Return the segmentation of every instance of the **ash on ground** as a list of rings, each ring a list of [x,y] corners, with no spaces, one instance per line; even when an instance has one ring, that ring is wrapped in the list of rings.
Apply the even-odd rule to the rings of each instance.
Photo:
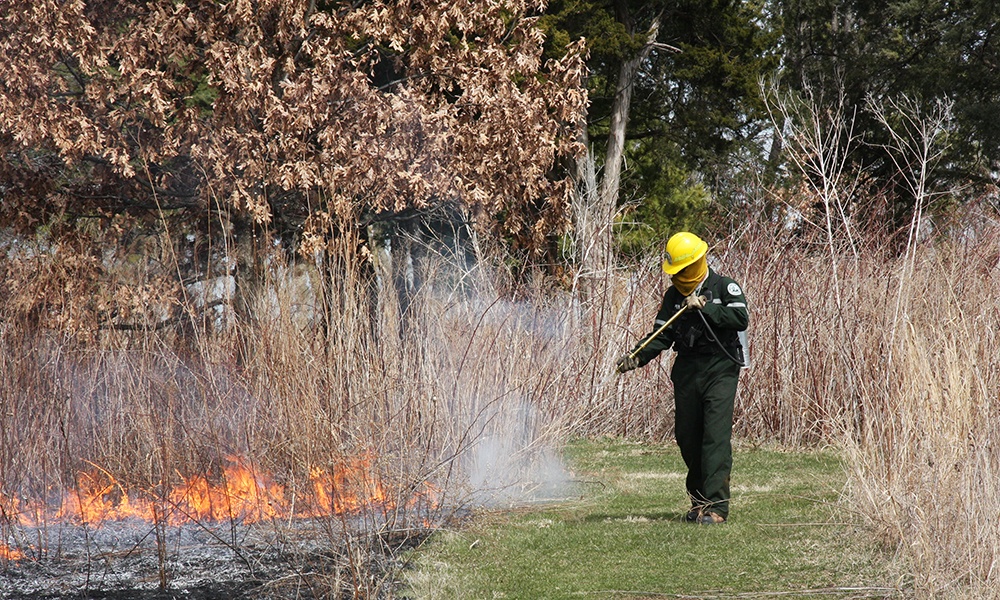
[[[61,524],[50,528],[19,528],[7,545],[24,553],[23,559],[0,561],[0,598],[14,600],[38,599],[55,600],[98,598],[113,600],[220,600],[249,598],[270,599],[339,597],[337,590],[362,587],[377,590],[392,584],[386,581],[402,566],[398,554],[429,536],[429,529],[405,529],[348,524],[342,518],[327,520],[312,519],[251,524],[190,524],[158,528],[138,520],[109,522],[97,527]]]

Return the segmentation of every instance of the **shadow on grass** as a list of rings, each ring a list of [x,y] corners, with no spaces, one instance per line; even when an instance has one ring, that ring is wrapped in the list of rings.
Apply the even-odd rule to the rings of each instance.
[[[634,511],[628,512],[610,512],[589,514],[581,519],[585,522],[607,522],[612,521],[635,522],[675,522],[685,525],[691,525],[685,521],[686,511],[673,511],[651,512]]]

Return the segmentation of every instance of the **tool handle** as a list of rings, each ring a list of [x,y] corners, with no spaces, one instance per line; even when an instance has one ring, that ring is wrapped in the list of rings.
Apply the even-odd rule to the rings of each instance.
[[[688,306],[685,304],[674,315],[660,326],[654,333],[647,337],[645,341],[631,352],[630,352],[628,356],[634,359],[638,353],[642,351],[647,346],[678,318],[687,310]]]

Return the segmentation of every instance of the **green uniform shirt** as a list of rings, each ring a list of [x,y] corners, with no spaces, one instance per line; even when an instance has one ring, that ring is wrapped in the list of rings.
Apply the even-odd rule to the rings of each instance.
[[[706,279],[695,293],[709,298],[701,312],[705,319],[695,311],[687,311],[674,323],[647,345],[636,357],[640,366],[647,364],[663,351],[672,348],[682,355],[710,355],[723,353],[715,339],[734,357],[742,359],[740,352],[739,332],[747,329],[749,317],[745,296],[739,284],[730,278],[719,275],[710,268]],[[676,314],[683,307],[684,296],[672,285],[665,294],[652,332],[643,338],[637,346],[646,340],[664,323]],[[705,328],[705,320],[710,325],[711,329]]]

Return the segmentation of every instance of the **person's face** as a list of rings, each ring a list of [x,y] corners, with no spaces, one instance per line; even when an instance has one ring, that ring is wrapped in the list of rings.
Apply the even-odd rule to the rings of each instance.
[[[696,261],[677,272],[675,275],[671,276],[673,278],[675,277],[683,279],[686,278],[690,279],[694,275],[697,265],[699,261]]]

